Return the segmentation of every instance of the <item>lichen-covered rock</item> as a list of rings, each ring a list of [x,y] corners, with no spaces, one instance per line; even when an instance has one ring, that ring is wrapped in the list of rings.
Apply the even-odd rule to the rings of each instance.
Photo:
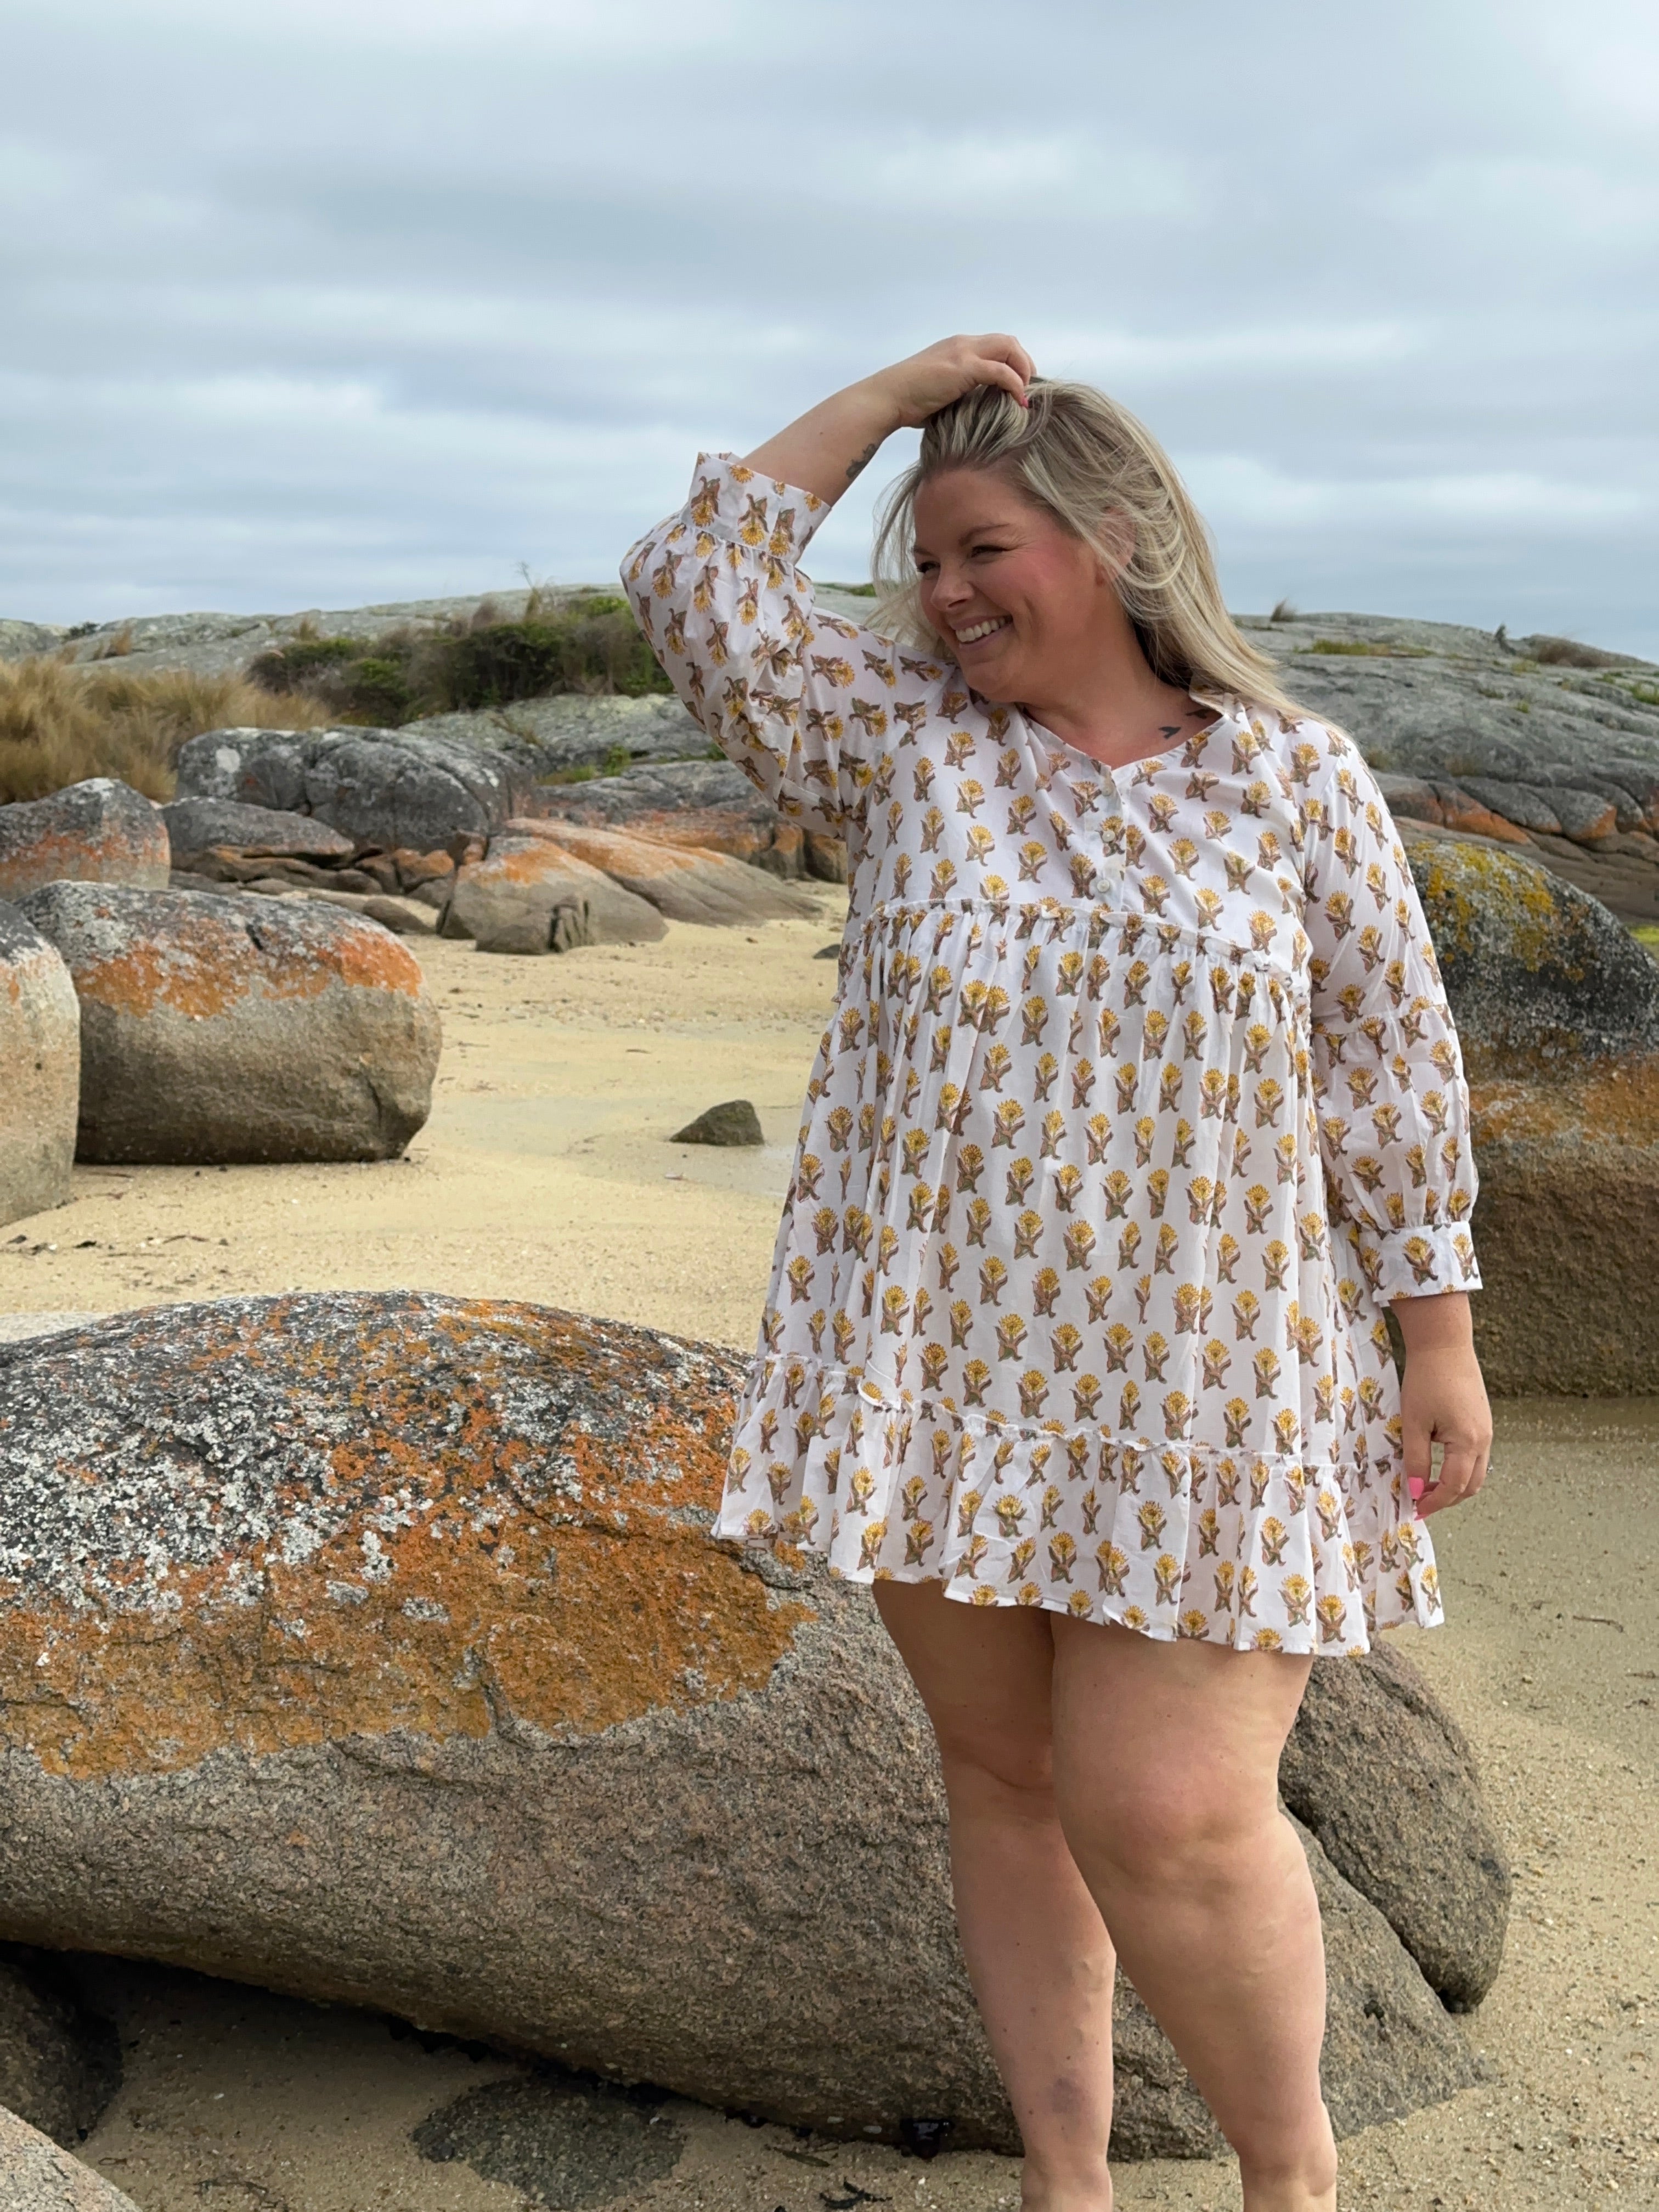
[[[508,834],[493,838],[485,856],[459,869],[444,917],[443,934],[473,939],[481,951],[520,955],[568,950],[577,945],[652,942],[666,935],[666,925],[656,908],[581,859],[545,839]]]
[[[80,1018],[73,984],[63,958],[16,907],[0,901],[0,1224],[67,1201],[75,1151],[81,1066]]]
[[[561,821],[524,818],[504,825],[509,836],[538,837],[600,869],[629,890],[648,902],[667,919],[701,924],[748,924],[772,919],[817,917],[817,903],[793,886],[724,854],[691,846],[672,845],[623,831]]]
[[[98,778],[71,786],[39,799],[0,806],[0,900],[15,902],[49,882],[69,880],[155,888],[167,884],[170,863],[167,831],[160,810],[143,795],[115,779]]]
[[[245,855],[339,862],[349,860],[356,850],[354,840],[310,815],[276,810],[232,799],[187,796],[175,800],[161,809],[170,840],[173,867],[185,870],[216,848],[227,848]]]
[[[14,1692],[0,1707],[0,1934],[157,1958],[319,1998],[377,2006],[422,2023],[798,2124],[894,2136],[906,2117],[954,2121],[953,2142],[1014,2146],[1014,2127],[975,2014],[953,1931],[944,1802],[924,1715],[864,1590],[710,1543],[741,1363],[714,1348],[529,1307],[390,1293],[296,1296],[147,1310],[0,1351],[0,1662]],[[1455,2087],[1455,2035],[1394,1936],[1328,1873],[1334,2110],[1370,2117]],[[1167,2047],[1125,1992],[1119,2143],[1202,2155],[1213,2136]],[[1352,1959],[1348,1927],[1371,1929]]]
[[[1470,1747],[1420,1675],[1390,1644],[1381,1643],[1362,1659],[1316,1668],[1280,1765],[1279,1788],[1287,1808],[1310,1830],[1338,1872],[1381,1911],[1444,2003],[1461,2011],[1478,2006],[1496,1979],[1502,1957],[1511,1886],[1506,1856],[1486,1808]]]
[[[353,728],[305,732],[228,728],[201,733],[182,746],[178,763],[178,797],[232,800],[314,817],[359,843],[388,851],[401,848],[427,852],[468,834],[488,839],[512,813],[532,802],[535,787],[526,770],[506,754],[428,732]]]
[[[1471,1079],[1523,1077],[1659,1050],[1659,968],[1605,908],[1531,859],[1450,839],[1422,837],[1408,823],[1400,826],[1446,985]]]
[[[427,1118],[441,1038],[439,1017],[415,957],[385,928],[355,914],[299,900],[240,901],[204,894],[57,883],[31,895],[22,911],[64,958],[81,1006],[81,1072],[77,1153],[88,1161],[204,1164],[237,1161],[379,1159],[398,1153]]]
[[[1659,1270],[1653,1266],[1654,1224],[1659,1218],[1659,966],[1596,900],[1524,858],[1412,831],[1401,825],[1464,1048],[1470,1079],[1480,1191],[1472,1225],[1486,1287],[1473,1301],[1478,1348],[1490,1390],[1501,1395],[1643,1393],[1659,1390]]]
[[[62,2145],[78,2143],[89,2133],[120,2082],[119,2041],[111,2023],[90,2014],[52,1955],[11,1949],[0,1957],[0,2104]]]
[[[0,2207],[6,2212],[139,2212],[131,2198],[79,2160],[9,2111],[0,2109]]]
[[[1607,1059],[1535,1079],[1488,1079],[1472,1087],[1474,1139],[1481,1185],[1472,1227],[1486,1287],[1473,1301],[1477,1347],[1489,1389],[1494,1395],[1616,1395],[1659,1393],[1659,1268],[1655,1266],[1656,1224],[1659,1224],[1659,1055],[1649,1054],[1622,1064]]]

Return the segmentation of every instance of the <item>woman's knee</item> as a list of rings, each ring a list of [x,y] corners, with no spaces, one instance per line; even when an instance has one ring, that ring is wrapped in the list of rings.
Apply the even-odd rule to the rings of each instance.
[[[1089,1792],[1083,1799],[1062,1787],[1057,1798],[1059,1814],[1075,1858],[1093,1875],[1139,1887],[1169,1886],[1190,1894],[1250,1880],[1264,1842],[1263,1824],[1279,1824],[1273,1797],[1217,1784],[1213,1778],[1196,1771],[1139,1778],[1123,1787]]]

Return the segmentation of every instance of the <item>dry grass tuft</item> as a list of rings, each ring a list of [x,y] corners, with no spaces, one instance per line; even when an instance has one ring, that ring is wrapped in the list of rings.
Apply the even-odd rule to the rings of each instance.
[[[178,751],[186,739],[205,730],[227,726],[312,728],[327,725],[327,711],[317,699],[274,693],[236,675],[206,676],[182,670],[136,673],[106,663],[79,667],[61,658],[43,656],[0,665],[0,804],[33,799],[95,776],[114,776],[161,802],[173,796]]]

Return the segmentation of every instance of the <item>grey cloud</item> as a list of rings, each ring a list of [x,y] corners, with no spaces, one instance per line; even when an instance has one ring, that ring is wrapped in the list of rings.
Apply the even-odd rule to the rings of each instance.
[[[560,577],[608,575],[623,546],[678,495],[697,446],[748,443],[837,383],[952,327],[1015,327],[1051,369],[1106,381],[1158,428],[1211,511],[1235,604],[1345,605],[1565,630],[1658,656],[1659,449],[1651,404],[1659,252],[1659,156],[1644,86],[1659,66],[1659,27],[1641,9],[1589,9],[1574,44],[1535,0],[1409,0],[1386,19],[1345,19],[1295,0],[1258,12],[1197,0],[1157,9],[1083,0],[717,9],[430,0],[399,11],[358,0],[262,15],[180,0],[63,0],[15,9],[9,73],[28,89],[0,147],[0,279],[13,308],[0,335],[0,610],[70,620],[174,605],[338,603],[504,582],[519,559]],[[825,527],[819,570],[855,574],[867,546],[869,478]]]

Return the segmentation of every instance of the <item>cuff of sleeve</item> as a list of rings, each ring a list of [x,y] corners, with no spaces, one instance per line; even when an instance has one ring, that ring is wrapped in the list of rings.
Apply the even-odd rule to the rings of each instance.
[[[814,493],[759,475],[731,454],[702,454],[698,456],[689,510],[692,523],[775,559],[793,561],[800,556],[830,511],[830,504]]]
[[[1425,1297],[1480,1289],[1481,1283],[1472,1237],[1466,1224],[1455,1224],[1437,1225],[1422,1224],[1380,1236],[1362,1230],[1359,1243],[1361,1256],[1376,1297],[1385,1304],[1401,1297]]]

